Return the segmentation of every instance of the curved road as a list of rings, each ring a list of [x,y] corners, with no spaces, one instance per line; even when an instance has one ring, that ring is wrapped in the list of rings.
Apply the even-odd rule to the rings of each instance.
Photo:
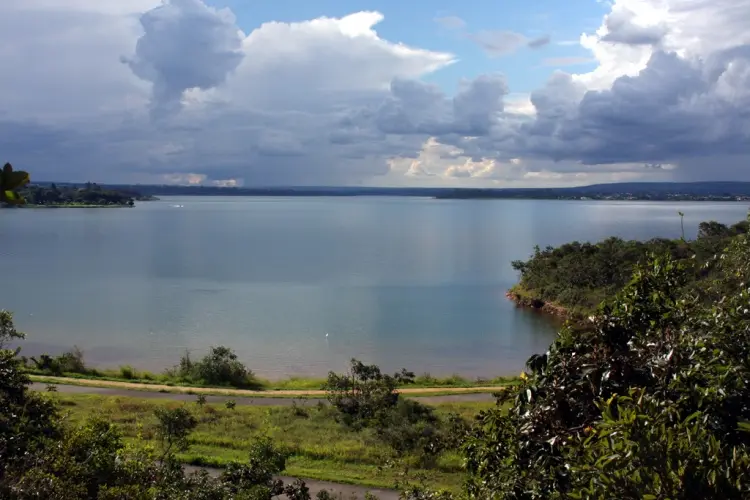
[[[57,392],[66,393],[89,394],[97,395],[187,401],[192,401],[196,400],[196,394],[178,393],[170,393],[122,388],[123,387],[102,387],[56,384]],[[232,396],[205,395],[207,402],[216,403],[222,403],[232,399],[239,405],[266,406],[290,406],[295,403],[299,405],[315,405],[319,402],[328,403],[325,399],[288,398]],[[491,402],[495,400],[490,393],[474,393],[466,394],[456,393],[458,394],[412,397],[414,399],[426,404],[434,404],[450,402]],[[31,390],[45,391],[49,384],[36,382],[31,384]],[[401,394],[405,397],[409,397],[408,394]]]

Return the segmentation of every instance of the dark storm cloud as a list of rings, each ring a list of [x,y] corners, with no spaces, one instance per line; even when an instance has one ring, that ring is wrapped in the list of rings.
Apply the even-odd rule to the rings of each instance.
[[[418,134],[434,136],[456,135],[475,136],[486,135],[496,120],[496,114],[503,110],[503,96],[509,92],[504,77],[497,75],[483,75],[475,79],[465,83],[452,99],[447,98],[437,86],[417,81],[394,81],[391,86],[391,94],[385,100],[376,117],[378,129],[386,134]]]
[[[168,0],[163,5],[143,14],[140,18],[144,33],[137,43],[134,57],[122,59],[138,77],[153,83],[152,109],[157,116],[179,110],[181,98],[186,90],[197,89],[207,90],[224,82],[229,74],[241,63],[244,54],[241,50],[242,36],[235,22],[234,16],[228,11],[219,11],[209,7],[199,0]]]

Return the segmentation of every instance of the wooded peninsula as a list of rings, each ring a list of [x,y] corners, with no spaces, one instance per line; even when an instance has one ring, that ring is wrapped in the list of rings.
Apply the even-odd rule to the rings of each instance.
[[[699,292],[704,281],[715,278],[715,271],[707,266],[736,236],[747,234],[750,226],[746,219],[730,226],[714,221],[702,222],[699,226],[696,238],[691,240],[656,238],[646,241],[625,240],[614,237],[595,243],[583,243],[576,241],[556,247],[535,247],[533,256],[525,261],[519,260],[512,262],[512,267],[520,273],[520,282],[509,290],[507,296],[521,306],[535,308],[561,317],[581,319],[593,313],[599,304],[615,296],[629,283],[638,264],[653,255],[667,255],[688,268],[684,292]]]

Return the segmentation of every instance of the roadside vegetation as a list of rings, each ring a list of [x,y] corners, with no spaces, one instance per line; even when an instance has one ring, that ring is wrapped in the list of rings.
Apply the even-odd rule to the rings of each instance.
[[[47,377],[67,377],[73,382],[77,379],[164,385],[168,386],[223,389],[229,388],[265,391],[306,390],[319,391],[325,389],[327,382],[325,378],[292,377],[280,380],[269,380],[258,377],[253,371],[242,363],[232,349],[224,346],[210,347],[208,353],[201,358],[195,359],[187,352],[183,354],[177,364],[161,373],[140,370],[128,365],[121,366],[117,369],[104,369],[91,367],[86,364],[83,350],[74,345],[73,349],[56,356],[44,354],[38,356],[22,357],[24,369],[30,374],[43,380]],[[466,378],[456,374],[445,377],[435,377],[428,373],[424,373],[411,378],[408,382],[399,382],[397,387],[426,388],[448,388],[497,387],[518,383],[518,377]]]
[[[508,295],[520,305],[540,309],[549,313],[571,318],[581,318],[591,314],[602,301],[614,297],[630,280],[637,265],[644,262],[649,255],[668,255],[674,260],[685,264],[690,271],[683,286],[699,293],[703,287],[698,284],[712,276],[704,267],[731,242],[734,236],[747,233],[749,225],[747,220],[729,226],[713,221],[701,223],[695,240],[674,240],[657,238],[645,242],[612,238],[596,243],[571,242],[558,247],[536,248],[532,257],[526,261],[514,261],[511,266],[520,273],[520,282],[510,290]]]

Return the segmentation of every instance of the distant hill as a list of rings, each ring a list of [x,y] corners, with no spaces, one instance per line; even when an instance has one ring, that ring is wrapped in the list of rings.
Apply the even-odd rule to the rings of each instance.
[[[341,196],[345,197],[358,196],[406,196],[429,197],[441,199],[609,199],[636,200],[724,200],[729,201],[750,200],[750,182],[698,182],[686,183],[664,182],[631,182],[592,185],[576,187],[540,188],[477,189],[473,188],[394,188],[372,187],[227,187],[199,186],[153,185],[102,185],[103,188],[129,192],[137,192],[144,196],[278,196],[282,197],[303,196]],[[58,186],[68,185],[81,187],[81,184],[57,182]]]

